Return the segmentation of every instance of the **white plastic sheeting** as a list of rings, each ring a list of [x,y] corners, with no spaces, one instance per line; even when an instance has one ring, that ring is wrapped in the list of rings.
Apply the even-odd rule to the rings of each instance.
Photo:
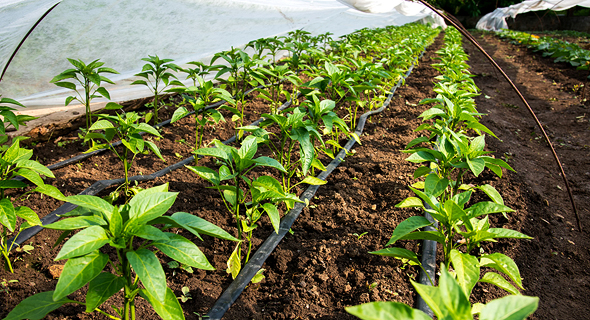
[[[480,30],[498,31],[502,29],[509,29],[505,18],[510,17],[514,18],[519,14],[526,12],[533,11],[546,10],[561,11],[569,9],[575,6],[590,7],[590,0],[529,0],[504,8],[499,8],[494,11],[483,16],[477,23],[476,28]]]
[[[5,97],[15,98],[28,107],[25,113],[32,114],[31,109],[65,110],[64,103],[66,97],[73,92],[48,83],[54,76],[71,67],[66,58],[81,59],[86,62],[98,59],[121,74],[109,76],[117,85],[107,87],[113,101],[122,101],[150,96],[146,86],[130,85],[145,62],[140,59],[152,55],[173,59],[180,65],[193,61],[208,61],[214,53],[243,45],[252,40],[264,37],[285,35],[289,31],[301,29],[317,34],[331,32],[337,37],[364,27],[381,27],[389,25],[401,25],[411,22],[422,20],[438,25],[444,25],[443,21],[433,12],[421,4],[398,0],[156,0],[135,1],[115,0],[63,0],[37,27],[25,42],[9,66],[0,86],[0,93]],[[59,1],[55,0],[4,0],[0,6],[0,71],[4,68],[6,61],[26,33],[46,10]],[[96,98],[93,103],[105,103]]]

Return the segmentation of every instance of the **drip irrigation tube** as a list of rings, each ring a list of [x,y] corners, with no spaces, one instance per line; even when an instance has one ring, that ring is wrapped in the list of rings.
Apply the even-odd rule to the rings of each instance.
[[[270,235],[250,259],[235,279],[225,291],[221,295],[207,315],[208,319],[213,320],[219,320],[237,299],[254,276],[259,271],[266,260],[270,255],[289,230],[306,205],[302,203],[297,203],[294,208],[285,215],[281,221],[278,233],[272,232]],[[405,74],[391,90],[391,92],[380,108],[370,111],[360,116],[355,132],[360,137],[363,131],[366,121],[368,117],[382,112],[388,106],[396,91],[404,82],[404,81],[411,73],[414,67],[415,63],[413,63]],[[350,139],[330,164],[316,177],[325,181],[329,175],[343,160],[355,143],[355,139]],[[302,194],[300,198],[304,202],[312,199],[319,187],[318,184],[307,188]],[[418,57],[419,60],[423,55],[424,51]]]
[[[436,282],[435,272],[436,274],[436,260],[437,242],[432,240],[423,240],[421,264],[423,269],[420,270],[419,283],[423,285],[436,285],[430,282],[431,279]],[[418,295],[416,305],[418,309],[428,314],[431,318],[434,317],[434,313],[420,295]],[[434,224],[434,227],[430,226],[425,227],[424,231],[436,231],[435,227],[438,227],[438,222],[427,212],[423,215],[432,223]],[[425,204],[426,209],[433,209],[427,204]]]
[[[21,232],[15,237],[11,237],[7,242],[9,248],[15,248],[14,244],[20,245],[38,233],[43,230],[43,226],[54,222],[60,219],[60,215],[69,212],[78,206],[69,203],[65,203],[57,209],[40,219],[42,224],[41,226],[34,226],[26,229]],[[151,174],[134,176],[129,178],[130,182],[139,181],[149,181],[165,175],[174,170],[181,168],[194,161],[194,155],[183,160]],[[95,195],[107,188],[111,186],[123,183],[125,181],[124,177],[119,179],[105,180],[97,181],[78,195]],[[235,135],[223,142],[225,144],[233,143],[237,137]],[[291,105],[291,99],[282,105],[278,110],[282,110]],[[249,125],[256,125],[263,121],[265,118],[260,118]],[[75,158],[79,161],[81,156],[86,156],[89,154],[83,154],[65,161],[70,161]],[[167,125],[171,120],[167,120],[159,124]],[[208,108],[214,108],[215,104],[207,107]],[[101,152],[100,149],[94,152]]]

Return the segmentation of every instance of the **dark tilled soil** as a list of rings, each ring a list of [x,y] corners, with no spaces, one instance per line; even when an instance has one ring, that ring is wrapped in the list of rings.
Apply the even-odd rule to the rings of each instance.
[[[417,278],[418,270],[397,260],[368,254],[384,247],[396,225],[411,215],[419,214],[418,210],[393,208],[395,204],[411,194],[407,187],[414,182],[412,174],[416,166],[404,160],[406,156],[398,151],[419,134],[412,132],[422,122],[416,117],[429,106],[418,105],[419,100],[434,96],[432,80],[438,73],[430,67],[434,53],[442,45],[441,36],[428,50],[404,86],[398,90],[389,109],[368,121],[362,138],[363,144],[354,146],[355,153],[336,169],[295,223],[290,234],[279,244],[264,266],[266,278],[259,284],[248,286],[223,319],[354,319],[344,311],[344,307],[377,300],[390,300],[413,304],[416,297],[408,280]],[[489,115],[482,120],[502,141],[488,137],[488,145],[497,157],[504,157],[518,173],[506,172],[502,180],[486,172],[472,183],[491,183],[501,192],[507,205],[517,210],[506,219],[500,215],[491,219],[494,227],[506,226],[534,237],[532,241],[502,241],[484,246],[484,252],[502,252],[514,258],[522,271],[526,295],[539,296],[542,302],[533,319],[583,319],[587,313],[589,246],[587,232],[580,233],[563,183],[549,151],[527,111],[507,85],[475,49],[467,44],[476,83],[483,90],[477,101],[479,110]],[[551,63],[541,57],[487,35],[478,38],[507,71],[530,101],[556,146],[571,184],[585,231],[590,227],[585,219],[590,206],[589,137],[588,110],[571,89],[582,82],[573,69]],[[235,245],[205,236],[203,243],[184,231],[183,236],[196,241],[217,271],[207,272],[195,269],[192,273],[164,265],[169,285],[177,296],[182,296],[182,287],[187,286],[193,298],[182,304],[187,318],[194,319],[207,312],[232,279],[225,272],[226,262]],[[51,248],[60,233],[46,230],[28,241],[36,248],[29,253],[15,252],[15,274],[0,271],[0,279],[17,279],[18,283],[8,283],[0,300],[0,316],[5,316],[19,301],[38,292],[53,290],[57,282],[50,271],[65,261],[52,261],[61,247]],[[152,182],[140,184],[143,188],[169,182],[171,191],[180,192],[171,212],[186,211],[204,218],[235,234],[235,223],[225,210],[218,194],[187,169],[180,169]],[[47,179],[67,195],[78,193],[97,180],[122,177],[119,163],[108,153],[54,171],[56,179]],[[138,156],[133,174],[151,173],[190,155],[191,146],[194,142],[193,120],[188,118],[163,130],[164,139],[156,141],[165,157],[166,163],[152,156]],[[51,164],[84,150],[78,141],[58,146],[53,135],[49,141],[36,146],[35,155],[43,164]],[[99,314],[84,314],[84,306],[66,305],[48,315],[50,319],[107,319]],[[59,206],[60,202],[33,194],[21,204],[30,206],[42,216]],[[493,287],[477,285],[472,301],[485,302],[505,294]],[[231,122],[207,132],[207,141],[231,137]],[[255,249],[272,231],[268,219],[264,219],[255,233]],[[138,299],[138,319],[158,318],[144,300]],[[255,120],[257,114],[269,111],[259,99],[250,102],[249,122]],[[83,289],[69,297],[83,302],[85,293]],[[403,244],[408,249],[419,250],[418,243],[409,241]],[[105,305],[120,305],[122,298],[112,298]],[[209,160],[201,160],[198,165],[213,165]],[[165,263],[168,257],[160,256]]]

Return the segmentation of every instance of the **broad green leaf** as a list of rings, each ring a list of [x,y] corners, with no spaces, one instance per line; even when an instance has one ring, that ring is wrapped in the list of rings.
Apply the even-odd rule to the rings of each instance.
[[[477,158],[471,159],[467,158],[466,161],[469,167],[473,174],[477,177],[484,170],[485,166],[485,162],[483,159]]]
[[[169,239],[167,241],[159,240],[151,244],[153,245],[171,258],[179,262],[189,266],[205,270],[216,270],[208,261],[206,257],[194,243],[179,235],[170,233],[166,233]]]
[[[191,228],[202,234],[204,234],[218,238],[226,240],[235,241],[240,241],[231,235],[221,228],[211,223],[206,220],[191,214],[184,212],[176,212],[170,217],[179,223],[183,225]]]
[[[53,174],[49,169],[38,162],[33,160],[20,160],[16,165],[17,168],[26,168],[44,175],[48,177],[55,178]]]
[[[268,215],[271,221],[271,223],[276,233],[278,234],[279,227],[280,223],[280,214],[277,208],[274,204],[268,203],[266,203],[262,205],[262,206]]]
[[[57,261],[59,260],[72,258],[84,255],[100,248],[109,241],[108,237],[104,229],[99,226],[91,226],[82,230],[73,236],[65,243],[55,259]]]
[[[493,213],[508,212],[513,212],[516,211],[504,205],[498,204],[493,202],[489,202],[483,201],[484,202],[479,202],[470,207],[466,209],[467,215],[471,218]]]
[[[135,272],[148,292],[160,302],[165,303],[167,285],[164,271],[158,259],[152,251],[145,249],[140,249],[135,251],[127,251],[126,256]]]
[[[220,177],[218,173],[214,170],[207,167],[201,166],[184,166],[195,173],[202,178],[216,186],[220,184]],[[221,169],[220,167],[220,171],[221,173]]]
[[[97,250],[84,256],[69,259],[66,263],[60,276],[53,295],[53,299],[57,301],[76,291],[84,286],[93,279],[100,274],[108,262],[108,255],[102,253]]]
[[[443,266],[441,271],[441,275],[439,279],[439,287],[441,299],[444,305],[443,313],[447,315],[444,319],[463,320],[473,320],[471,313],[471,305],[468,298],[457,282]]]
[[[6,198],[0,199],[0,223],[6,227],[10,232],[14,232],[16,225],[16,216],[14,207],[10,200]]]
[[[449,257],[455,271],[457,277],[457,281],[460,286],[463,290],[466,296],[469,297],[473,288],[478,281],[480,276],[479,262],[476,257],[472,256],[468,254],[464,254],[453,248],[450,253]]]
[[[54,301],[53,297],[54,291],[48,291],[39,293],[27,298],[19,303],[3,320],[19,320],[23,319],[38,320],[43,318],[50,312],[60,307],[64,304],[74,302],[76,301],[64,298]]]
[[[345,309],[347,312],[363,320],[384,320],[388,319],[403,320],[432,320],[429,316],[420,310],[412,308],[402,303],[396,302],[386,302],[380,301],[378,302],[372,302],[360,305],[347,307]]]
[[[444,205],[444,207],[450,222],[450,224],[455,225],[459,220],[463,222],[468,231],[472,231],[473,229],[471,222],[466,213],[459,205],[452,200],[447,200]]]
[[[488,272],[478,281],[492,284],[512,294],[516,295],[520,294],[520,293],[516,287],[515,287],[505,279],[505,278],[498,274],[493,272]]]
[[[22,207],[16,207],[15,210],[15,215],[23,219],[28,222],[30,226],[41,225],[41,222],[38,215],[33,210],[28,207],[24,206],[20,206]],[[20,228],[22,229],[22,224]]]
[[[402,237],[418,229],[433,224],[429,220],[422,216],[412,216],[399,224],[394,230],[392,235],[390,239],[387,243],[386,246],[392,245],[393,244]]]
[[[182,106],[175,110],[171,119],[171,123],[173,123],[183,118],[189,114],[190,113],[188,109]]]
[[[438,207],[438,201],[433,197],[417,189],[410,187],[410,189],[424,201],[433,209]]]
[[[394,248],[387,248],[376,251],[370,252],[368,253],[379,255],[397,258],[398,259],[406,259],[411,261],[419,265],[421,265],[420,261],[415,253],[412,251],[402,248],[392,247]]]
[[[252,160],[252,161],[261,166],[273,167],[285,173],[287,173],[287,172],[281,164],[276,160],[272,158],[264,156],[263,156]]]
[[[485,192],[492,201],[498,204],[504,205],[504,202],[502,197],[498,191],[492,186],[488,184],[484,184],[486,185],[478,186],[477,188]]]
[[[449,180],[445,178],[441,179],[439,178],[437,174],[432,173],[427,176],[425,180],[425,185],[424,192],[433,196],[436,197],[440,196],[445,190],[449,184]]]
[[[38,186],[40,186],[44,185],[44,181],[43,180],[39,175],[39,174],[31,170],[27,169],[22,169],[18,170],[17,175],[21,176]],[[60,199],[58,200],[60,200],[64,200]]]
[[[260,269],[254,276],[251,280],[251,283],[255,284],[260,282],[266,277],[263,274],[263,272],[266,270],[264,269]]]
[[[95,196],[83,195],[75,195],[73,196],[69,196],[66,200],[72,204],[76,205],[103,213],[109,221],[112,213],[114,209],[114,207],[106,201],[100,198]]]
[[[509,229],[501,228],[491,228],[487,230],[488,232],[494,235],[494,238],[504,238],[523,239],[533,239],[533,238],[520,232]]]
[[[28,184],[24,182],[16,180],[3,180],[1,181],[0,182],[0,189],[20,188],[23,188],[28,187]]]
[[[256,153],[257,151],[257,145],[256,138],[253,136],[248,136],[247,138],[242,141],[242,143],[241,147],[238,151],[238,156],[239,154],[240,159],[252,159]]]
[[[89,129],[89,131],[98,130],[112,129],[116,127],[109,121],[107,120],[102,119],[104,120],[99,120],[92,125]]]
[[[44,184],[40,185],[39,185],[32,191],[35,191],[51,197],[61,201],[68,201],[68,200],[59,189],[52,185]]]
[[[226,272],[232,275],[232,279],[235,279],[239,273],[241,269],[241,261],[240,257],[238,253],[240,243],[238,243],[227,262],[228,267],[226,270]]]
[[[154,128],[150,125],[145,123],[139,123],[137,126],[137,130],[139,131],[148,133],[158,137],[161,137],[160,133]]]
[[[452,319],[454,318],[445,318],[446,313],[442,314],[444,309],[446,311],[444,306],[441,295],[440,288],[427,285],[423,285],[414,281],[410,280],[416,291],[420,296],[426,303],[430,308],[438,319]]]
[[[422,151],[417,151],[419,152],[412,153],[406,160],[410,162],[416,163],[427,162],[432,162],[436,161],[436,158],[430,153]]]
[[[489,267],[501,272],[508,276],[513,282],[517,284],[519,288],[524,289],[522,285],[522,279],[520,275],[519,270],[515,262],[509,257],[503,254],[499,253],[494,253],[490,254],[484,255],[480,258],[480,266],[485,267]]]
[[[400,240],[427,240],[436,241],[436,242],[444,245],[445,244],[445,240],[444,236],[441,232],[437,231],[416,231],[406,235],[399,239]]]
[[[423,203],[421,199],[416,197],[408,197],[399,203],[394,206],[398,208],[417,207],[423,207]]]
[[[426,166],[422,166],[415,170],[413,175],[416,179],[427,174],[431,172],[432,170],[430,167]]]
[[[306,176],[301,182],[301,183],[305,183],[311,185],[323,185],[327,183],[327,181],[319,179],[319,178],[311,176]]]
[[[64,230],[75,230],[85,228],[92,226],[100,226],[107,225],[107,222],[101,218],[93,215],[94,216],[81,216],[64,219],[48,225],[46,225],[43,227],[47,229]]]
[[[481,320],[523,320],[536,311],[538,307],[539,297],[530,297],[517,295],[513,295],[494,300],[488,303],[481,312],[479,318]]]
[[[132,235],[145,239],[149,240],[158,241],[168,241],[168,237],[166,233],[155,227],[150,225],[141,225],[139,226],[133,230]]]
[[[165,290],[165,299],[161,300],[154,296],[150,291],[143,289],[139,291],[140,296],[147,300],[154,309],[159,316],[164,320],[180,320],[185,319],[182,308],[177,298],[174,294],[171,289],[166,287]]]
[[[133,197],[129,203],[130,207],[129,213],[130,223],[132,220],[134,224],[139,225],[143,224],[148,221],[152,220],[166,213],[173,204],[178,194],[179,193],[168,192],[144,193],[140,193]]]
[[[205,156],[210,156],[228,161],[229,161],[229,157],[227,153],[219,148],[200,148],[195,151],[195,154]]]

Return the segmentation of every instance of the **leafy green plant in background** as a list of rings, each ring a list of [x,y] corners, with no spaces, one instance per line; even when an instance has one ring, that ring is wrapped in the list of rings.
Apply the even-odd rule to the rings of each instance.
[[[225,101],[232,105],[235,105],[235,101],[231,96],[229,92],[224,89],[214,87],[213,81],[206,81],[201,77],[197,75],[195,78],[198,82],[200,86],[179,87],[168,90],[170,91],[182,93],[186,101],[188,101],[194,112],[195,124],[195,142],[194,151],[202,146],[202,142],[205,126],[209,124],[216,124],[224,120],[223,116],[217,109],[206,109],[206,107],[218,101]],[[190,114],[190,111],[185,107],[181,105],[174,113],[171,119],[171,124]],[[196,156],[195,160],[199,159]]]
[[[99,120],[91,126],[85,137],[85,141],[92,140],[92,147],[85,152],[91,152],[97,150],[106,148],[110,149],[123,164],[125,182],[122,186],[126,197],[130,197],[134,192],[130,187],[129,180],[129,171],[137,155],[141,153],[148,153],[150,149],[156,156],[164,161],[159,149],[152,141],[146,140],[139,134],[143,132],[151,134],[157,137],[161,137],[160,133],[154,128],[146,123],[138,122],[142,119],[136,112],[129,112],[115,115],[98,114]],[[121,141],[124,147],[122,151],[118,151],[111,143],[116,136]],[[117,198],[118,190],[111,194],[114,200]],[[96,140],[103,140],[103,143],[96,143]]]
[[[281,95],[282,93],[287,101],[291,99],[300,82],[300,80],[293,71],[291,71],[288,65],[281,65],[269,64],[271,65],[262,66],[251,72],[253,76],[261,86],[261,88],[256,89],[259,93],[259,97],[269,101],[271,108],[271,113],[276,114],[278,109],[281,105]],[[284,89],[284,85],[281,81],[283,80],[288,81],[293,85],[293,89],[291,92]]]
[[[418,293],[430,307],[437,319],[450,319],[473,320],[475,314],[479,320],[498,320],[502,319],[523,320],[535,312],[538,307],[539,298],[519,295],[513,295],[493,300],[485,304],[477,303],[472,305],[469,300],[470,293],[466,292],[464,287],[466,283],[459,278],[455,279],[445,266],[441,265],[440,283],[438,287],[427,286],[411,281],[414,287]],[[420,310],[412,308],[405,304],[397,302],[372,302],[356,306],[346,307],[347,312],[364,320],[395,319],[432,320],[427,314]],[[475,266],[478,272],[480,267]]]
[[[255,179],[248,178],[249,174],[254,168],[262,166],[274,168],[285,173],[283,166],[277,160],[263,156],[254,158],[257,151],[257,139],[253,136],[248,136],[243,140],[240,149],[225,145],[218,141],[214,141],[215,148],[202,148],[195,151],[197,155],[213,157],[223,164],[217,171],[210,168],[201,166],[186,166],[192,171],[205,180],[209,182],[218,190],[226,208],[234,217],[236,221],[238,240],[247,240],[248,246],[245,262],[248,262],[252,245],[252,232],[257,226],[257,222],[265,211],[269,217],[274,230],[278,233],[280,220],[279,203],[286,201],[300,201],[295,195],[284,192],[280,182],[269,176],[261,176]],[[228,261],[228,271],[235,279],[241,268],[241,248],[239,243]]]
[[[119,74],[114,69],[103,67],[104,63],[99,61],[99,58],[86,65],[82,60],[76,60],[67,58],[74,67],[73,69],[68,69],[53,78],[51,82],[58,86],[73,90],[77,94],[73,96],[66,97],[65,105],[67,106],[75,99],[85,106],[86,114],[86,129],[88,130],[92,124],[90,104],[93,99],[99,97],[103,97],[110,100],[110,94],[101,84],[104,82],[112,84],[115,83],[100,73]],[[76,83],[73,82],[77,82],[82,87],[83,91],[78,91]]]
[[[203,234],[234,241],[238,240],[222,229],[196,216],[183,212],[178,212],[168,216],[163,216],[175,202],[178,193],[168,192],[168,184],[140,191],[129,203],[121,206],[114,206],[102,199],[94,196],[83,195],[69,196],[67,201],[79,207],[68,214],[67,218],[44,227],[63,231],[61,241],[74,230],[80,230],[64,243],[55,260],[58,261],[68,259],[57,283],[55,290],[36,294],[24,300],[11,311],[5,319],[39,319],[67,302],[85,305],[87,313],[97,311],[113,319],[135,319],[135,302],[138,295],[145,299],[162,319],[184,319],[183,311],[174,293],[167,285],[164,271],[160,262],[150,247],[154,248],[182,264],[205,270],[215,270],[205,256],[195,244],[177,233],[166,231],[173,227],[186,230],[198,237]],[[112,306],[119,317],[109,314],[99,308],[106,300],[123,290],[124,306]],[[85,302],[71,300],[66,297],[88,284]],[[105,254],[100,250],[107,245],[115,251],[116,255]]]
[[[160,97],[163,91],[170,85],[182,85],[177,79],[169,70],[176,71],[180,69],[177,65],[172,63],[173,59],[160,59],[157,55],[155,56],[147,55],[149,57],[140,59],[149,63],[144,64],[140,73],[135,74],[135,76],[145,78],[145,80],[137,80],[131,83],[133,85],[144,85],[149,88],[154,95],[153,107],[154,109],[154,122],[159,124],[160,120],[158,113],[160,106]]]
[[[50,170],[35,160],[31,160],[34,151],[19,146],[21,141],[29,138],[24,137],[14,137],[9,145],[9,138],[6,134],[6,128],[11,125],[17,130],[27,121],[36,118],[25,115],[14,115],[13,108],[7,105],[25,106],[15,100],[0,97],[0,115],[4,116],[0,123],[0,223],[2,227],[0,238],[0,252],[3,256],[6,267],[10,272],[14,271],[9,255],[15,243],[8,243],[9,236],[16,232],[16,237],[23,230],[29,227],[42,224],[39,217],[33,210],[25,206],[14,206],[11,196],[6,194],[7,189],[20,189],[28,187],[27,183],[14,179],[19,175],[38,187],[31,191],[54,195],[59,193],[55,187],[45,184],[40,175],[55,178]],[[17,228],[17,217],[26,220]]]

